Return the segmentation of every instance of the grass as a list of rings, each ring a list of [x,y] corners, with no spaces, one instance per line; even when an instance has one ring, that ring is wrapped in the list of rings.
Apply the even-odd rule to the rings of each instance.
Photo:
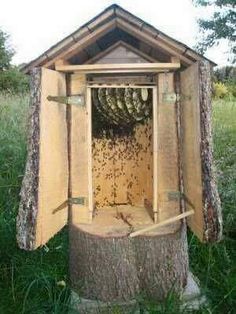
[[[0,229],[0,314],[31,313],[67,313],[69,306],[69,299],[70,293],[68,275],[68,241],[67,230],[65,229],[50,241],[47,246],[32,252],[25,252],[17,248],[15,237],[15,220],[18,207],[20,186],[24,171],[24,166],[26,155],[26,132],[28,105],[28,96],[0,96]],[[201,286],[209,301],[208,306],[201,309],[195,313],[235,313],[236,303],[236,213],[234,213],[236,204],[236,101],[215,101],[213,113],[215,157],[217,168],[219,189],[222,203],[224,218],[224,238],[220,243],[211,245],[201,244],[193,235],[189,233],[190,264],[192,271],[201,280]],[[143,308],[151,313],[174,314],[187,312],[181,308],[178,299],[171,292],[163,304],[156,304],[144,299],[139,300]]]
[[[26,132],[28,105],[28,96],[0,96],[0,207],[0,313],[6,314],[15,313],[66,313],[68,308],[69,290],[67,286],[63,286],[60,282],[64,281],[67,282],[67,260],[68,256],[67,247],[67,233],[65,230],[52,240],[48,246],[34,252],[25,252],[17,248],[15,237],[15,221],[18,205],[20,187],[24,171],[24,166],[26,154]]]
[[[236,211],[235,213],[236,205],[236,100],[227,101],[219,100],[214,102],[213,109],[214,150],[214,154],[218,177],[218,186],[223,210],[224,232],[223,240],[220,243],[211,245],[203,245],[198,242],[195,237],[189,236],[190,256],[190,264],[193,271],[201,281],[201,287],[205,292],[211,304],[210,309],[210,313],[236,313]]]

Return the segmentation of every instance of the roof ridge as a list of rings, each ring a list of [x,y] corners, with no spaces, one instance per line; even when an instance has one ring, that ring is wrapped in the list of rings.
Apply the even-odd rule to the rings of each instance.
[[[109,18],[109,21],[113,19],[119,18],[119,12],[124,14],[120,16],[128,23],[133,24],[135,20],[146,26],[148,32],[148,29],[158,33],[170,41],[172,41],[172,45],[177,44],[185,48],[184,55],[187,55],[186,52],[188,50],[192,53],[211,62],[213,65],[213,62],[186,45],[186,44],[181,42],[162,32],[158,29],[152,25],[146,22],[139,17],[128,11],[119,5],[115,3],[113,3],[87,22],[82,25],[73,32],[52,46],[44,52],[38,57],[24,65],[21,69],[22,71],[27,72],[29,71],[31,67],[35,66],[39,66],[44,63],[49,61],[50,57],[54,58],[63,48],[66,49],[70,47],[73,43],[77,41],[76,35],[80,32],[85,32],[87,27],[87,31],[91,32],[89,26],[101,18],[101,21],[95,26],[99,26],[102,23],[106,22]],[[106,12],[112,11],[110,15],[106,16]],[[102,19],[103,15],[105,17]],[[129,21],[129,16],[131,17]],[[93,32],[93,26],[92,29]]]

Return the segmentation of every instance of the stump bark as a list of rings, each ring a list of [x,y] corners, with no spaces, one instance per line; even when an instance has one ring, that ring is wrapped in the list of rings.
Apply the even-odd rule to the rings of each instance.
[[[30,101],[31,105],[29,114],[28,125],[28,132],[27,149],[28,153],[26,165],[24,178],[23,180],[20,194],[21,198],[17,220],[17,241],[20,248],[28,250],[32,250],[35,246],[36,230],[36,224],[38,212],[38,199],[39,177],[38,175],[39,171],[39,153],[40,131],[40,114],[41,92],[41,70],[37,68],[31,72],[30,87]]]
[[[117,226],[114,232],[109,231],[102,227],[99,231],[95,223],[94,227],[80,224],[79,226],[71,225],[70,230],[70,274],[72,287],[81,297],[94,300],[98,300],[107,302],[112,301],[129,301],[141,294],[153,299],[164,299],[170,290],[180,293],[187,283],[188,265],[188,258],[186,232],[186,227],[184,223],[176,225],[175,228],[169,228],[169,233],[160,231],[161,230],[133,238],[129,238],[129,226],[126,227],[126,231]]]

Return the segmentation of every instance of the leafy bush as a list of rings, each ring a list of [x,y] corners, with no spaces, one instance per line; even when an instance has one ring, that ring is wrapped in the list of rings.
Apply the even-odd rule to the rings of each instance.
[[[4,32],[0,29],[0,92],[7,93],[11,93],[15,94],[20,93],[24,93],[29,90],[29,84],[28,77],[21,72],[20,73],[19,69],[11,64],[12,58],[14,54],[14,50],[12,48],[9,44],[9,35]]]
[[[11,60],[14,54],[14,50],[10,46],[8,42],[9,38],[9,35],[4,32],[0,29],[0,73],[5,70],[9,69],[11,62]]]
[[[236,81],[235,83],[231,83],[227,84],[227,88],[228,88],[230,94],[234,97],[236,97]]]
[[[21,72],[15,67],[13,67],[3,71],[0,74],[0,92],[17,94],[19,93],[23,94],[29,90],[29,80],[27,76]]]
[[[236,83],[236,67],[232,66],[223,66],[225,67],[221,67],[214,70],[214,74],[213,77],[216,82],[220,82],[227,83],[227,82]]]
[[[215,82],[217,83],[213,83],[213,94],[214,98],[218,99],[223,98],[224,98],[229,95],[229,92],[227,87],[224,83],[220,82]]]

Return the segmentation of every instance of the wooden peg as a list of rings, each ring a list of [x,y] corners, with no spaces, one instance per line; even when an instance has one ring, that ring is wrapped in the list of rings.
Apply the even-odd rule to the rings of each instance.
[[[131,233],[129,236],[131,237],[135,237],[149,231],[155,230],[155,229],[163,226],[166,225],[173,223],[179,220],[194,214],[194,210],[190,210],[181,214],[170,218],[158,223],[148,227],[142,229]]]

